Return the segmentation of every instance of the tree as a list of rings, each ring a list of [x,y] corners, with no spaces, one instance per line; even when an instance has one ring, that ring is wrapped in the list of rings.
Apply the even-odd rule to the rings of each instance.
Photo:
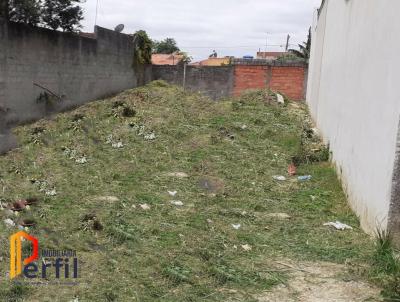
[[[42,11],[42,21],[43,25],[52,29],[56,30],[60,28],[64,31],[73,31],[81,27],[80,22],[83,18],[83,13],[82,9],[79,5],[75,5],[76,3],[80,3],[80,0],[45,0],[43,4]]]
[[[164,54],[172,54],[172,53],[180,51],[180,49],[178,48],[176,40],[173,38],[167,38],[161,41],[154,41],[153,44],[153,53]]]
[[[181,52],[181,51],[177,53],[180,55],[182,55],[182,60],[180,62],[184,64],[189,64],[192,60],[193,58],[192,57],[188,55],[189,54],[185,52]]]
[[[289,52],[300,58],[307,60],[308,60],[310,56],[311,44],[311,26],[309,29],[307,41],[300,44],[299,45],[300,50],[293,49],[289,49]]]
[[[41,9],[39,0],[9,0],[9,5],[8,10],[9,8],[8,16],[11,21],[24,23],[36,26],[40,23],[40,13]]]
[[[80,22],[83,18],[83,12],[81,7],[77,4],[81,3],[81,0],[9,0],[9,20],[37,26],[39,25],[50,28],[54,30],[62,29],[64,31],[73,31],[80,28]]]
[[[153,43],[152,41],[148,36],[145,30],[140,30],[135,33],[133,37],[134,51],[134,65],[141,64],[151,64],[152,49]]]

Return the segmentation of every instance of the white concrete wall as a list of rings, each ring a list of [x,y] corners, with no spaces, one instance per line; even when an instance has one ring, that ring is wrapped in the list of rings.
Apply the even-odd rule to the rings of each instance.
[[[307,98],[311,113],[324,138],[329,144],[336,164],[351,205],[360,218],[362,226],[366,231],[373,232],[378,227],[386,228],[391,198],[392,183],[400,109],[400,19],[398,15],[400,11],[400,0],[326,0],[318,18],[317,13],[312,30],[313,41],[311,54]]]

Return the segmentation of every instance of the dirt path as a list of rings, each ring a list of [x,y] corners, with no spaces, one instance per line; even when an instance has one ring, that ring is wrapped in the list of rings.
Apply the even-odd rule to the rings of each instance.
[[[259,302],[293,302],[336,302],[381,301],[379,289],[359,280],[349,280],[346,276],[346,266],[325,262],[295,262],[288,260],[276,261],[276,268],[286,270],[291,275],[287,285],[281,285],[273,288],[272,291],[265,293],[257,297]]]

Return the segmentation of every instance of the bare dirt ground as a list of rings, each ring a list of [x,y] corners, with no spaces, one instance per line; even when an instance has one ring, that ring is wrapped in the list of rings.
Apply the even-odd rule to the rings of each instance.
[[[286,270],[290,277],[288,284],[275,287],[270,291],[264,293],[256,297],[259,302],[293,302],[336,302],[383,301],[380,297],[380,289],[363,281],[346,279],[347,266],[326,262],[294,262],[286,259],[281,261],[275,262],[278,269]]]

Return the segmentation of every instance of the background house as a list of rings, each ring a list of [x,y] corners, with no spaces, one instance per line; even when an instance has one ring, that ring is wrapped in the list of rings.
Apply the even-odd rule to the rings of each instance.
[[[226,57],[222,58],[210,58],[197,62],[192,63],[191,65],[198,66],[218,66],[229,65],[230,63],[231,57]]]
[[[152,57],[152,64],[155,65],[176,65],[184,59],[184,55],[183,55],[175,53],[171,54],[153,54]]]
[[[288,54],[287,52],[259,52],[261,51],[257,52],[257,59],[261,59],[274,60],[283,55]]]

